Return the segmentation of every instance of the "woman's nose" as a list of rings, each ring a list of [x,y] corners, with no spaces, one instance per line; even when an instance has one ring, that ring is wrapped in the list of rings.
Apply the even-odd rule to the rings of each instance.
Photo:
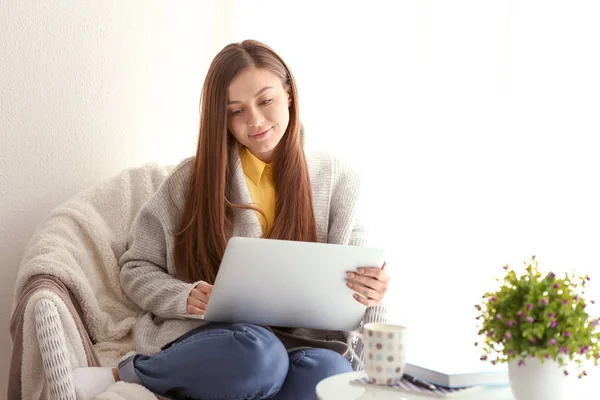
[[[264,122],[264,118],[261,113],[254,111],[249,111],[247,115],[248,115],[248,117],[247,124],[251,127],[255,127],[260,125]]]

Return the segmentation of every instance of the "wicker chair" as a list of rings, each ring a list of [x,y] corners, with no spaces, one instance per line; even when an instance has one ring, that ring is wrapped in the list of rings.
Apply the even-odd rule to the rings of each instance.
[[[52,211],[33,236],[27,246],[18,272],[11,329],[14,344],[8,398],[47,399],[76,399],[71,372],[74,368],[88,366],[115,366],[117,361],[132,353],[135,348],[132,332],[140,312],[139,308],[126,297],[120,288],[118,260],[125,251],[129,229],[138,211],[163,182],[173,168],[152,164],[148,164],[139,168],[128,169],[111,179],[76,195]],[[138,386],[130,398],[156,398],[148,391]],[[385,317],[377,317],[373,321],[383,322]],[[356,350],[360,355],[362,351],[358,344]]]
[[[11,333],[14,343],[7,399],[75,399],[72,371],[75,367],[94,366],[114,366],[119,359],[134,351],[133,328],[140,312],[139,308],[126,297],[120,288],[118,260],[125,250],[129,229],[138,211],[166,178],[173,167],[154,164],[126,170],[94,187],[77,194],[53,210],[46,220],[42,222],[27,245],[18,271],[11,324]],[[145,399],[143,392],[133,395]]]

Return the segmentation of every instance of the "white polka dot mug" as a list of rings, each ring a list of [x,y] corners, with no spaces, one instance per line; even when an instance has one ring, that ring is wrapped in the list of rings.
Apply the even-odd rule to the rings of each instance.
[[[355,358],[360,359],[353,350],[351,344],[355,339],[356,335],[363,343],[363,350],[364,362],[359,362],[364,369],[367,376],[372,384],[390,385],[401,379],[404,373],[406,362],[406,342],[407,328],[403,326],[388,324],[375,323],[365,324],[363,334],[354,333],[348,338],[350,351]]]

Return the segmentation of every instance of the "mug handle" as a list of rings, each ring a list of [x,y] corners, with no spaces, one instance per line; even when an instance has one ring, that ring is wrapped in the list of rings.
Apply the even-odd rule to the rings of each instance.
[[[364,346],[363,335],[357,332],[353,331],[349,333],[348,340],[347,339],[348,350],[352,356],[356,359],[360,369],[363,370],[364,368],[364,363],[363,361],[354,350],[354,342],[358,339],[362,341]]]

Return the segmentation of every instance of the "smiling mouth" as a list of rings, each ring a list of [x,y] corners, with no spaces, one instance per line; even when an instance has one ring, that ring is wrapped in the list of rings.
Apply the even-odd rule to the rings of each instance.
[[[272,128],[272,126],[264,131],[250,136],[253,138],[260,138],[266,135]]]

